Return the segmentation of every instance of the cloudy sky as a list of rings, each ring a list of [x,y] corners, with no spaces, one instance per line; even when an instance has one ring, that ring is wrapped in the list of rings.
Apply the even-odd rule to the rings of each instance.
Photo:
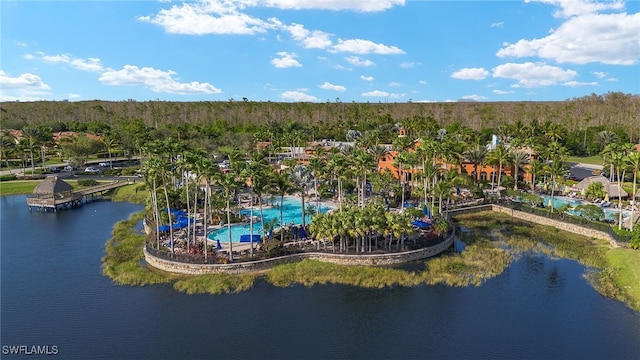
[[[1,1],[0,100],[120,100],[219,101],[248,99],[252,101],[313,102],[401,102],[474,100],[481,101],[561,100],[613,91],[640,94],[640,1],[538,0],[513,1],[305,0],[95,1]]]

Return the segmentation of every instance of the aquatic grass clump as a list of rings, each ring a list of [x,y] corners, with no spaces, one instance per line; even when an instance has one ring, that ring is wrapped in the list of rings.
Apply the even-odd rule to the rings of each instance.
[[[122,285],[145,285],[163,283],[167,283],[171,281],[172,277],[150,271],[141,264],[144,257],[142,250],[145,239],[144,235],[136,234],[134,227],[142,220],[143,213],[132,214],[127,220],[116,223],[111,238],[105,245],[105,255],[102,259],[102,273],[111,279],[116,283]]]
[[[190,294],[202,294],[204,293],[211,294],[236,293],[247,290],[253,287],[256,277],[255,275],[249,274],[230,275],[228,274],[209,274],[183,278],[175,282],[173,286],[176,290]]]
[[[290,286],[294,284],[300,284],[306,286],[311,286],[321,284],[339,284],[357,286],[367,288],[382,288],[394,286],[414,286],[420,284],[420,280],[414,273],[393,268],[383,267],[352,266],[321,262],[316,260],[305,259],[302,262],[279,265],[270,270],[266,275],[267,281],[275,286],[284,287]]]
[[[467,286],[471,285],[476,286],[480,286],[487,280],[502,274],[512,261],[512,255],[506,250],[496,246],[490,241],[484,240],[465,247],[464,251],[460,254],[454,254],[446,255],[431,259],[426,261],[426,270],[420,275],[425,283],[430,285],[441,284],[459,287]]]

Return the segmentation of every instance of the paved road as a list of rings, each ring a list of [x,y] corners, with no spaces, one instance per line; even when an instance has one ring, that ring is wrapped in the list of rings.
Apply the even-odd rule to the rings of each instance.
[[[602,170],[604,166],[597,165],[578,163],[570,163],[571,167],[570,171],[571,175],[575,177],[579,181],[587,177],[593,176],[593,170]]]

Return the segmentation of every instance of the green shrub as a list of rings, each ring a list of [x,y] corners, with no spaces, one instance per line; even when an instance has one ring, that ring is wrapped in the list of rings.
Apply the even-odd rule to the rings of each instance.
[[[0,182],[3,181],[10,181],[15,180],[17,179],[15,174],[6,174],[8,175],[4,175],[0,176]]]
[[[98,184],[98,182],[94,179],[79,179],[77,182],[79,186],[86,186],[84,187],[90,186],[94,186]]]

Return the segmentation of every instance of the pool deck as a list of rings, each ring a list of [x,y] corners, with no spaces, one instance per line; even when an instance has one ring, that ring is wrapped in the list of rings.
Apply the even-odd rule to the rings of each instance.
[[[251,243],[246,243],[234,242],[231,247],[228,241],[220,241],[221,248],[216,250],[216,252],[229,252],[232,246],[234,252],[238,252],[249,251],[251,247]],[[205,235],[200,235],[196,237],[198,242],[202,242],[206,241],[208,245],[217,246],[217,241],[206,238],[211,231],[213,231],[228,227],[225,225],[222,226],[218,225],[211,225],[206,228]],[[332,199],[321,199],[320,204],[336,209],[340,206]],[[310,197],[304,201],[306,202],[315,204],[316,202],[315,198]],[[263,205],[263,209],[271,208],[274,207],[270,205],[266,206]],[[300,196],[296,195],[287,195],[295,198],[300,199]],[[241,210],[249,209],[249,206],[242,206]],[[254,250],[259,243],[254,243]],[[232,223],[231,226],[236,225],[242,223]],[[255,232],[254,235],[260,234],[260,232]],[[259,209],[254,206],[254,211]]]

